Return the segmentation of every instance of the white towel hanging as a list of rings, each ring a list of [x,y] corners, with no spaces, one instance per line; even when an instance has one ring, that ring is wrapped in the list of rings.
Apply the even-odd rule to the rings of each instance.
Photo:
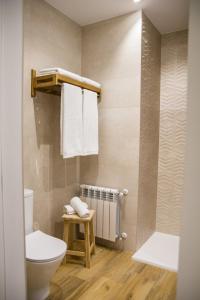
[[[64,158],[68,158],[82,155],[82,148],[83,150],[82,142],[83,128],[82,126],[83,122],[82,117],[83,119],[82,112],[82,89],[76,86],[71,85],[66,83],[63,83],[61,91],[61,105],[60,126],[60,130],[61,134],[60,138],[61,142],[61,154]]]
[[[98,130],[98,106],[97,93],[84,89],[83,92],[83,151],[82,155],[97,155],[99,151]]]

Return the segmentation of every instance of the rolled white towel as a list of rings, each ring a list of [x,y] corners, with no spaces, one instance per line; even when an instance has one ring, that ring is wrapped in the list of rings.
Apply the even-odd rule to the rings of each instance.
[[[63,206],[65,207],[63,208],[64,212],[65,213],[69,215],[76,214],[76,212],[71,205],[68,204]],[[88,208],[88,207],[87,203],[83,202],[82,202],[85,207]]]
[[[70,203],[72,207],[81,218],[85,218],[89,216],[89,211],[84,202],[78,197],[73,197],[70,202]]]
[[[64,205],[64,213],[68,214],[69,215],[76,214],[75,210],[73,209],[71,205]]]

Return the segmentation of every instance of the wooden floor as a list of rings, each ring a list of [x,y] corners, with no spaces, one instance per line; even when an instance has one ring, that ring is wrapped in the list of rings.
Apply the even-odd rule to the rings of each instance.
[[[139,300],[174,300],[176,297],[176,273],[169,272],[164,270],[140,263],[131,261],[132,252],[120,252],[115,250],[111,250],[102,247],[98,247],[95,255],[92,260],[92,267],[87,269],[80,265],[76,264],[67,263],[67,265],[62,265],[57,272],[52,280],[50,296],[49,295],[48,300],[66,300],[70,299],[89,300],[126,300],[130,299]]]

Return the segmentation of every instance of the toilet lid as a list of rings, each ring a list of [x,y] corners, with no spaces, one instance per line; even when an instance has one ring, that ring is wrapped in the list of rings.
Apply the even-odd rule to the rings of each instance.
[[[57,258],[65,253],[67,247],[65,242],[61,240],[48,235],[38,230],[27,235],[26,236],[26,259],[30,261],[35,261],[40,262],[45,261],[49,261],[53,260]]]

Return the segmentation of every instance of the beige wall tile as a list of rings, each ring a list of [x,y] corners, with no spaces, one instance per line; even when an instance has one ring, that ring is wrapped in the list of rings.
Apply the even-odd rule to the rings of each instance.
[[[83,27],[83,34],[82,49],[83,53],[82,66],[82,71],[83,75],[93,78],[102,83],[102,88],[103,92],[102,96],[103,100],[100,104],[100,108],[135,106],[139,107],[140,103],[140,89],[139,91],[141,72],[141,64],[140,60],[141,54],[141,12],[130,14],[112,19],[89,26]]]
[[[85,183],[122,189],[128,187],[129,195],[121,206],[121,230],[128,231],[129,238],[125,243],[125,248],[134,249],[136,242],[136,230],[138,179],[139,157],[140,112],[140,92],[141,70],[141,12],[138,13],[130,14],[88,26],[83,28],[83,41],[82,71],[83,75],[93,78],[102,84],[102,91],[101,101],[99,105],[99,133],[100,149],[98,157],[89,157],[81,158],[81,169],[80,179],[82,183]]]
[[[24,186],[34,189],[34,222],[39,223],[40,229],[51,234],[60,234],[56,224],[62,224],[61,217],[63,205],[74,193],[77,188],[77,171],[78,167],[75,159],[69,160],[63,160],[60,154],[59,122],[60,110],[60,98],[39,93],[35,99],[31,99],[31,78],[30,74],[31,68],[37,69],[54,66],[62,67],[76,73],[81,73],[81,28],[76,24],[42,0],[25,0],[24,7],[24,101],[23,105],[24,113],[24,182]]]

